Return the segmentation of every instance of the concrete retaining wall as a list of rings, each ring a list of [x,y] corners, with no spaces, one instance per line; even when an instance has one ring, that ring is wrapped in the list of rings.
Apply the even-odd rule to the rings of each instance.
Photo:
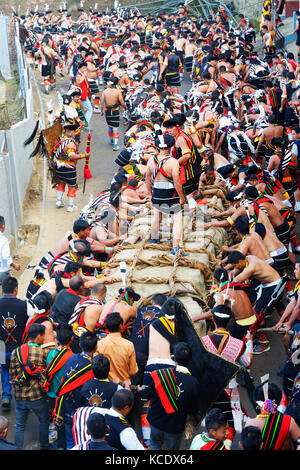
[[[27,93],[27,101],[26,99],[28,118],[12,126],[10,130],[5,131],[7,140],[7,145],[10,161],[10,165],[12,176],[12,185],[15,202],[15,207],[18,226],[22,224],[22,207],[23,201],[30,178],[32,171],[33,161],[28,159],[29,156],[32,150],[32,145],[24,148],[23,144],[26,139],[32,132],[34,126],[33,111],[33,99],[31,89]]]
[[[242,13],[251,20],[259,21],[262,12],[263,4],[263,0],[232,0],[233,3],[238,13]],[[283,16],[287,18],[293,16],[293,12],[299,8],[299,1],[287,0],[285,6],[283,13]],[[228,0],[224,3],[228,4]]]
[[[0,38],[1,36],[0,45],[0,70],[6,80],[10,79],[11,77],[11,71],[10,66],[11,68],[10,59],[8,45],[8,37],[7,30],[9,23],[9,19],[7,16],[0,14]]]

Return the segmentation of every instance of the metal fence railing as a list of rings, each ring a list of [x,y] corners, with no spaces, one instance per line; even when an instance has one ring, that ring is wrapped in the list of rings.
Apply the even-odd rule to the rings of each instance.
[[[221,6],[228,16],[232,24],[237,24],[237,21],[228,5],[227,5],[220,1],[216,0],[186,0],[185,4],[189,9],[191,13],[197,17],[204,16],[206,17],[214,15]],[[123,4],[123,1],[121,7],[128,8],[134,10],[140,11],[142,13],[150,13],[155,15],[161,12],[161,11],[174,12],[178,11],[178,0],[169,0],[165,1],[159,0],[154,0],[149,2],[134,4]]]

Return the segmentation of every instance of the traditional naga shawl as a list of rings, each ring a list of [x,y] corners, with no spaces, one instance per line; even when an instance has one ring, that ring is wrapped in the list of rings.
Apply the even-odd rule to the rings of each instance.
[[[182,184],[183,184],[193,179],[196,175],[194,171],[196,167],[197,157],[196,149],[192,142],[186,134],[181,130],[178,134],[175,139],[175,145],[172,152],[174,157],[178,159],[182,155],[178,155],[179,151],[180,150],[176,150],[176,143],[179,137],[183,137],[184,138],[189,149],[191,153],[191,157],[182,164],[180,166],[180,179]],[[200,162],[199,165],[200,167]]]
[[[65,364],[69,358],[74,353],[67,347],[62,347],[64,348],[60,349],[57,353],[51,360],[46,368],[44,373],[45,377],[45,381],[44,388],[46,392],[48,392],[51,384],[51,382],[54,376]]]
[[[211,451],[216,450],[218,451],[223,450],[227,450],[223,442],[219,440],[210,440],[212,441],[208,441],[205,445],[200,448],[201,451]]]
[[[77,388],[82,386],[86,381],[95,377],[91,368],[91,361],[89,363],[77,370],[70,376],[62,380],[62,381],[57,391],[57,398],[55,403],[54,416],[56,424],[60,425],[64,418],[64,401],[67,394]]]
[[[103,304],[100,300],[95,298],[88,297],[86,298],[81,300],[78,306],[74,311],[70,318],[69,322],[68,323],[73,326],[74,333],[75,332],[76,332],[78,328],[79,326],[82,332],[87,331],[87,329],[85,325],[85,311],[88,306],[93,305],[103,305]],[[79,333],[80,329],[78,332]]]
[[[15,382],[22,386],[24,382],[28,381],[34,376],[38,376],[40,383],[44,382],[44,367],[37,367],[28,359],[29,353],[29,346],[27,342],[16,349],[16,357],[20,364],[21,368],[21,373],[15,377]]]
[[[292,418],[288,415],[283,414],[277,411],[273,414],[269,414],[267,418],[262,432],[262,438],[263,446],[262,450],[280,450],[286,438],[289,428],[291,419]]]
[[[157,394],[164,409],[167,414],[172,414],[178,411],[178,406],[176,402],[177,398],[179,394],[179,389],[177,385],[177,382],[175,373],[174,368],[165,368],[156,370],[149,372],[153,380]]]

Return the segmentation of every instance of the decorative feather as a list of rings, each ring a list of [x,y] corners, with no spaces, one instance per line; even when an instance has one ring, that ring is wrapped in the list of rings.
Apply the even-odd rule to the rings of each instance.
[[[268,400],[268,384],[269,374],[266,374],[260,378],[261,382],[263,386],[264,399],[265,401]]]
[[[287,167],[291,160],[292,156],[292,152],[289,150],[287,151],[286,151],[282,160],[282,171],[284,171]]]
[[[73,253],[77,253],[77,251],[75,247],[74,240],[72,240],[74,239],[70,240],[69,245],[69,247]]]
[[[81,211],[81,214],[83,217],[88,215],[90,211],[90,207],[94,199],[92,194],[91,193],[90,198],[88,204],[83,207]]]
[[[39,125],[39,119],[38,119],[35,126],[33,131],[31,135],[26,139],[23,145],[24,145],[24,147],[30,144],[34,139],[36,135]]]
[[[124,289],[125,287],[126,289],[126,275],[127,267],[126,262],[122,261],[120,263],[120,268],[121,276]]]
[[[164,138],[163,134],[159,134],[158,136],[159,142],[160,140],[160,145],[162,148],[166,148],[165,141],[164,143]]]
[[[49,155],[46,147],[46,144],[44,136],[43,137],[41,146],[42,148],[42,156],[47,159],[49,159]]]
[[[279,165],[275,173],[275,177],[281,180],[283,172],[287,167],[291,160],[292,156],[292,152],[289,150],[286,151],[285,148],[285,144],[282,149],[281,157],[280,160]]]
[[[48,101],[47,101],[48,115],[48,120],[50,124],[51,125],[52,125],[54,121],[53,110],[52,100]]]
[[[32,153],[30,154],[29,159],[30,159],[37,155],[39,152],[41,148],[43,141],[43,136],[42,132],[41,132],[36,146]]]

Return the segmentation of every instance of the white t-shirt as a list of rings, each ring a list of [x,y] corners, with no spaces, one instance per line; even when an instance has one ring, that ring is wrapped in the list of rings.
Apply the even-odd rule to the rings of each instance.
[[[292,153],[296,156],[298,157],[298,146],[295,144],[293,144],[292,149]]]
[[[105,416],[107,414],[117,417],[123,417],[119,413],[111,408],[109,409],[98,407],[82,407],[77,409],[74,416],[73,427],[73,431],[75,438],[76,443],[75,447],[79,445],[84,443],[89,437],[86,433],[86,423],[89,415],[95,412],[99,413]],[[120,439],[121,443],[125,448],[127,450],[145,450],[138,438],[135,431],[132,427],[127,427],[120,433]],[[72,450],[78,450],[73,448]]]
[[[10,253],[10,248],[8,239],[4,236],[2,232],[0,232],[0,272],[6,272],[10,270],[10,266],[13,261],[11,256]]]

